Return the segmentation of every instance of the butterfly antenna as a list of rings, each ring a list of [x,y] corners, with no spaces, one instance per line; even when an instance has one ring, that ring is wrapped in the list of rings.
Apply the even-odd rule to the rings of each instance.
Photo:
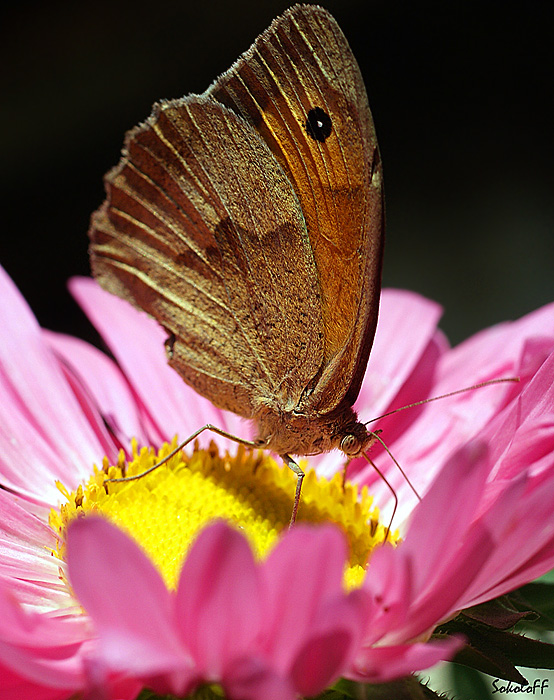
[[[394,505],[392,514],[385,533],[384,543],[388,540],[390,534],[393,521],[397,510],[398,504],[398,498],[396,493],[394,489],[390,483],[386,478],[382,472],[370,458],[365,451],[361,453],[368,463],[373,467],[379,476],[384,482],[390,491],[394,499]]]
[[[364,425],[368,425],[368,424],[389,416],[401,411],[435,401],[453,396],[476,389],[501,383],[512,382],[516,383],[520,381],[520,377],[512,377],[510,378],[501,378],[489,380],[467,387],[441,395],[421,400],[395,409],[367,421]]]
[[[110,483],[126,482],[140,479],[154,471],[168,461],[184,448],[189,441],[188,440],[182,443],[181,443],[162,459],[146,470],[136,475],[105,479],[103,484]]]
[[[418,500],[421,501],[421,497],[411,482],[409,478],[398,462],[395,458],[390,450],[379,434],[382,431],[376,431],[371,433],[370,433],[383,447],[399,471],[411,489]]]

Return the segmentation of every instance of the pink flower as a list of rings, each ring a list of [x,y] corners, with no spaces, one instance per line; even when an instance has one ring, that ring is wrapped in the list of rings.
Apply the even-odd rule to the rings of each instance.
[[[554,349],[554,305],[550,304],[514,322],[505,322],[484,330],[452,349],[436,326],[441,309],[434,303],[410,293],[397,290],[384,290],[382,297],[378,330],[360,395],[355,405],[362,420],[369,420],[396,408],[430,397],[437,396],[482,382],[503,377],[519,377],[520,381],[481,388],[401,412],[370,424],[371,429],[383,428],[382,437],[398,462],[408,470],[411,481],[420,495],[424,494],[446,462],[459,448],[473,438],[485,436],[484,429],[492,436],[491,422],[498,426],[506,421],[531,382],[539,381],[532,395],[540,402],[541,412],[547,421],[552,417],[552,406],[548,404],[549,383],[534,378]],[[410,487],[384,450],[376,445],[371,456],[393,485],[398,497],[400,521],[409,516],[417,500]],[[356,482],[369,485],[382,507],[389,513],[392,504],[391,494],[374,469],[363,460],[359,459],[349,465],[348,476]],[[330,453],[319,458],[319,468],[323,474],[332,474],[338,468]],[[531,463],[519,463],[520,469]]]
[[[159,692],[186,695],[200,682],[220,682],[230,697],[291,699],[320,692],[346,668],[359,645],[369,606],[362,590],[343,594],[342,573],[346,553],[343,538],[336,529],[326,525],[317,529],[300,526],[285,534],[268,558],[258,566],[244,537],[221,522],[202,531],[184,563],[176,593],[170,593],[150,561],[130,539],[105,520],[91,518],[75,521],[69,535],[69,572],[73,588],[94,621],[101,640],[98,653],[104,666],[135,677]],[[127,585],[132,580],[132,596]]]
[[[182,438],[209,421],[245,438],[251,434],[248,423],[216,409],[185,385],[165,363],[162,332],[153,322],[87,280],[73,281],[72,289],[105,338],[120,366],[82,341],[41,330],[10,280],[2,273],[0,287],[3,336],[0,346],[0,482],[0,671],[3,698],[67,698],[73,693],[96,690],[114,698],[133,698],[145,682],[160,691],[185,693],[201,681],[221,683],[231,698],[293,697],[318,693],[341,674],[356,680],[385,681],[428,666],[455,653],[460,641],[427,642],[434,627],[460,609],[497,596],[536,577],[554,565],[554,532],[550,515],[554,483],[554,305],[519,320],[490,329],[452,350],[436,326],[440,312],[435,304],[408,292],[384,291],[378,333],[357,408],[364,420],[400,405],[496,377],[520,376],[521,382],[484,388],[379,420],[387,444],[424,500],[419,504],[383,450],[375,449],[374,458],[397,490],[404,542],[374,550],[362,587],[346,595],[341,588],[345,545],[335,529],[298,527],[286,534],[266,560],[256,563],[243,535],[218,522],[201,533],[185,560],[176,592],[169,591],[149,559],[117,527],[91,516],[73,523],[68,533],[68,569],[73,591],[66,585],[67,566],[50,554],[57,546],[57,534],[47,525],[49,509],[59,505],[58,479],[72,490],[89,477],[91,466],[105,455],[113,461],[134,436],[141,443],[158,445],[178,433]],[[390,513],[391,496],[364,462],[351,464],[348,475],[375,490]],[[329,476],[342,468],[339,453],[319,457],[318,469]]]

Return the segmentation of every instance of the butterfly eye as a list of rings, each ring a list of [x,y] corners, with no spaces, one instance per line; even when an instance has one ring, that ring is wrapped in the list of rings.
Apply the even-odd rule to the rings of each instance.
[[[332,130],[332,122],[330,117],[324,110],[317,106],[309,111],[305,127],[308,134],[311,138],[320,142],[324,142],[330,135]]]
[[[352,434],[346,434],[342,439],[340,445],[340,450],[347,455],[355,455],[359,453],[361,449],[361,443],[358,437]]]

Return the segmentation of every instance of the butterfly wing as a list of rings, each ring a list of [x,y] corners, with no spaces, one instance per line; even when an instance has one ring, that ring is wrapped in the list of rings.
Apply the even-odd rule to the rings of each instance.
[[[218,406],[249,417],[264,403],[294,406],[321,364],[323,353],[322,324],[317,274],[301,208],[290,182],[272,153],[251,127],[224,106],[204,96],[193,96],[157,105],[148,121],[129,133],[121,162],[106,177],[107,200],[92,219],[90,252],[93,271],[102,286],[152,315],[169,332],[167,346],[170,363],[190,385]]]
[[[374,127],[362,78],[353,55],[342,32],[330,14],[320,7],[296,6],[274,21],[241,58],[211,86],[206,93],[229,107],[254,127],[266,142],[292,182],[304,215],[317,269],[321,295],[324,335],[323,363],[312,384],[306,385],[301,409],[318,414],[328,413],[343,403],[351,405],[357,397],[373,340],[377,320],[380,286],[384,219],[381,166]]]

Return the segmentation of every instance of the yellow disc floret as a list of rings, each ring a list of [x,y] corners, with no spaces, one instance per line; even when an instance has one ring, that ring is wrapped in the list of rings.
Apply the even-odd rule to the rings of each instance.
[[[221,455],[213,442],[208,450],[195,448],[191,456],[181,451],[146,476],[129,481],[113,482],[106,480],[138,475],[164,459],[178,445],[175,439],[172,444],[164,444],[159,451],[144,447],[139,451],[133,440],[130,460],[126,459],[122,450],[116,465],[110,465],[105,457],[102,469],[95,467],[89,481],[71,492],[60,482],[57,486],[68,502],[50,513],[50,524],[60,535],[58,549],[54,554],[61,559],[65,558],[65,528],[73,518],[95,513],[109,518],[137,541],[159,570],[170,588],[176,587],[183,560],[198,531],[215,518],[225,519],[246,534],[257,557],[264,557],[288,524],[292,510],[296,478],[289,469],[278,464],[267,453],[247,451],[239,446],[236,456]],[[343,482],[341,473],[329,480],[317,476],[313,470],[309,470],[304,480],[297,522],[333,522],[345,533],[349,546],[349,563],[344,577],[349,588],[360,584],[365,572],[365,566],[372,548],[384,541],[387,529],[379,521],[379,514],[364,486],[359,494],[355,485]]]

